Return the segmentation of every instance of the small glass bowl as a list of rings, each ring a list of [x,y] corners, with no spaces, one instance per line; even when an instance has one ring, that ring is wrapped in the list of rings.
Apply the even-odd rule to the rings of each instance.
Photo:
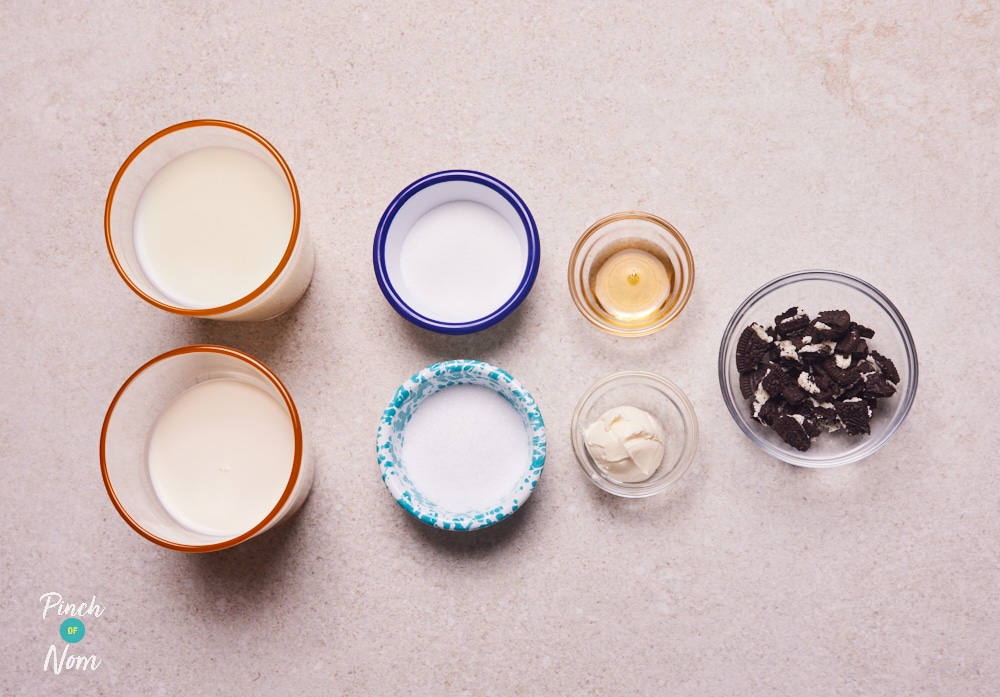
[[[699,429],[694,407],[678,386],[665,378],[649,372],[627,371],[606,376],[588,389],[577,403],[572,419],[572,446],[578,462],[593,484],[605,491],[618,496],[629,498],[647,497],[661,493],[683,476],[691,466],[698,448]],[[619,406],[632,406],[646,411],[658,420],[664,432],[664,457],[659,467],[650,478],[640,482],[621,482],[599,468],[588,451],[584,435],[586,428],[610,409]]]
[[[909,328],[897,309],[885,295],[865,281],[840,272],[820,270],[807,270],[784,275],[769,282],[752,293],[736,310],[722,337],[718,362],[718,372],[723,399],[731,415],[745,435],[757,446],[775,458],[794,465],[815,468],[833,467],[856,462],[872,454],[885,444],[903,423],[913,403],[918,384],[918,365],[916,352]],[[809,450],[801,452],[785,442],[774,430],[752,418],[750,402],[742,397],[735,357],[738,340],[745,327],[754,322],[766,327],[773,325],[774,317],[797,305],[811,316],[827,310],[846,310],[854,321],[875,331],[874,338],[867,340],[870,347],[893,361],[900,375],[896,393],[890,398],[880,400],[870,422],[871,435],[848,436],[845,432],[822,433],[813,440]]]
[[[598,328],[615,335],[629,337],[644,336],[658,331],[674,320],[683,310],[691,295],[694,282],[694,260],[686,240],[670,223],[652,214],[634,211],[627,211],[610,215],[594,223],[577,241],[570,256],[568,272],[569,287],[573,301],[583,316]],[[655,309],[630,317],[622,313],[616,314],[602,302],[598,288],[598,274],[603,265],[614,255],[626,249],[638,250],[654,255],[664,266],[670,279],[669,289]]]

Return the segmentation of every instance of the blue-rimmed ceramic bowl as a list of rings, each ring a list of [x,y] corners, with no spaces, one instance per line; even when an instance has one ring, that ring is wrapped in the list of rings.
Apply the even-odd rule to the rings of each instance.
[[[530,293],[539,267],[539,236],[535,222],[526,204],[509,186],[489,175],[469,170],[449,170],[430,174],[410,184],[395,197],[381,217],[374,240],[373,261],[377,281],[388,302],[404,318],[425,329],[446,334],[467,334],[491,327],[512,313]]]
[[[429,525],[446,530],[473,530],[489,526],[510,516],[522,506],[536,487],[544,465],[546,449],[546,439],[543,419],[531,394],[511,375],[498,367],[477,360],[453,360],[432,365],[418,372],[399,387],[383,413],[377,436],[377,458],[383,481],[399,505],[417,519]],[[515,411],[523,425],[527,444],[524,461],[499,484],[495,482],[490,489],[496,491],[496,497],[487,506],[480,503],[473,509],[460,505],[443,506],[415,486],[408,471],[404,450],[407,426],[422,403],[440,391],[463,385],[477,385],[494,391]]]

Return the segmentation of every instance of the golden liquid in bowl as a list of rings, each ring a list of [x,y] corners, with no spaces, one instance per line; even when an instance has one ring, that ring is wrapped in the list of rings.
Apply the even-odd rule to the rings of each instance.
[[[598,260],[594,267],[597,273],[592,273],[592,291],[602,309],[615,320],[626,323],[642,322],[664,312],[672,298],[675,279],[673,266],[661,251],[650,245],[621,248]]]

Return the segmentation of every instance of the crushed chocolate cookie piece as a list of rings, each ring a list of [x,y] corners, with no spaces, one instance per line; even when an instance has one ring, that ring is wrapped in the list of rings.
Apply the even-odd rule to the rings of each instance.
[[[867,342],[860,335],[857,330],[856,326],[852,322],[852,327],[837,343],[835,347],[835,352],[844,355],[848,355],[855,359],[862,359],[868,356],[868,349]]]
[[[873,375],[880,375],[881,371],[875,362],[869,358],[858,361],[856,365],[862,380],[865,382]]]
[[[865,386],[863,382],[858,382],[858,383],[840,393],[840,395],[835,398],[835,402],[838,401],[853,400],[861,397],[864,391]]]
[[[819,436],[821,432],[821,429],[816,419],[810,415],[806,415],[802,424],[803,428],[810,437],[811,439]]]
[[[785,387],[781,393],[782,398],[791,405],[797,405],[803,402],[808,397],[808,393],[800,387],[795,382],[789,382]]]
[[[761,405],[756,414],[755,418],[762,423],[771,427],[782,414],[781,410],[776,400],[768,400]]]
[[[801,371],[796,380],[797,384],[804,390],[811,395],[815,396],[822,392],[822,388],[818,385],[813,377],[806,371]]]
[[[835,406],[839,420],[844,426],[848,435],[870,434],[870,426],[871,408],[867,403],[856,397],[848,400],[837,402]]]
[[[880,354],[876,351],[871,351],[871,356],[889,382],[896,384],[901,380],[897,369],[892,360]]]
[[[896,388],[891,384],[883,374],[879,373],[873,373],[868,376],[864,382],[863,396],[867,398],[878,399],[890,397],[896,392]]]
[[[873,338],[875,334],[874,330],[859,324],[852,322],[852,325],[856,330],[859,336],[865,339],[869,339]]]
[[[773,428],[778,435],[787,443],[798,450],[803,452],[808,450],[811,444],[811,438],[800,421],[801,417],[798,419],[791,415],[781,415],[774,421]]]
[[[815,333],[823,339],[837,341],[848,331],[851,321],[849,313],[843,310],[833,310],[819,313],[818,317],[812,321],[811,326]]]
[[[839,391],[833,380],[829,378],[826,374],[816,371],[812,376],[813,383],[820,388],[820,392],[813,395],[814,398],[820,401],[828,401],[833,395],[835,390]]]
[[[822,363],[824,373],[838,385],[842,388],[846,389],[856,384],[861,381],[861,371],[857,365],[851,365],[850,357],[845,357],[835,354]]]
[[[807,328],[810,320],[807,314],[802,310],[796,306],[789,309],[774,318],[774,330],[779,336],[786,337],[797,335]]]
[[[769,364],[765,364],[759,366],[756,370],[743,373],[740,374],[740,385],[741,393],[744,399],[750,399],[754,394],[769,369]]]
[[[801,403],[808,395],[787,373],[780,369],[771,369],[761,382],[761,386],[771,395],[778,395],[788,403],[794,405]]]
[[[738,340],[736,354],[737,369],[741,373],[755,370],[771,347],[772,340],[763,327],[754,323],[744,329]]]
[[[791,339],[784,339],[774,342],[774,347],[779,351],[778,360],[790,361],[793,363],[799,362],[799,358],[798,351],[802,346],[801,342]]]
[[[802,404],[791,408],[786,413],[790,416],[798,421],[810,438],[816,438],[821,432],[816,418],[812,411],[811,404],[807,401]]]
[[[837,412],[834,404],[832,403],[811,398],[809,402],[813,415],[819,420],[832,423],[837,422]]]
[[[818,362],[832,355],[834,350],[830,343],[826,342],[810,343],[803,346],[798,350],[798,357],[803,363]]]
[[[796,380],[797,384],[807,393],[812,400],[825,401],[829,399],[833,396],[833,391],[831,390],[832,382],[827,376],[819,373],[811,374],[807,371],[801,371]]]
[[[784,371],[777,367],[773,367],[766,372],[761,382],[761,387],[770,394],[780,394],[784,386],[789,379]]]

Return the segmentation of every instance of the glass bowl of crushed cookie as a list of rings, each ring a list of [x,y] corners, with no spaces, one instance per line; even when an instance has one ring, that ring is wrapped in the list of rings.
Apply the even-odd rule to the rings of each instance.
[[[883,293],[864,280],[837,271],[811,270],[782,275],[754,291],[737,309],[724,332],[719,353],[718,371],[723,398],[736,424],[755,445],[779,460],[802,467],[823,468],[854,463],[876,452],[898,431],[913,404],[918,382],[918,359],[909,327],[896,307]]]
[[[634,211],[627,211],[610,215],[590,225],[575,245],[569,261],[568,280],[572,299],[584,318],[604,331],[619,336],[634,337],[647,335],[661,330],[679,316],[690,298],[694,282],[694,260],[687,242],[678,230],[668,222],[652,214]]]
[[[572,419],[572,446],[579,464],[592,483],[604,491],[626,498],[646,497],[661,493],[681,478],[690,468],[698,448],[699,427],[694,407],[680,388],[668,379],[650,372],[628,371],[606,376],[588,389],[577,403]]]

